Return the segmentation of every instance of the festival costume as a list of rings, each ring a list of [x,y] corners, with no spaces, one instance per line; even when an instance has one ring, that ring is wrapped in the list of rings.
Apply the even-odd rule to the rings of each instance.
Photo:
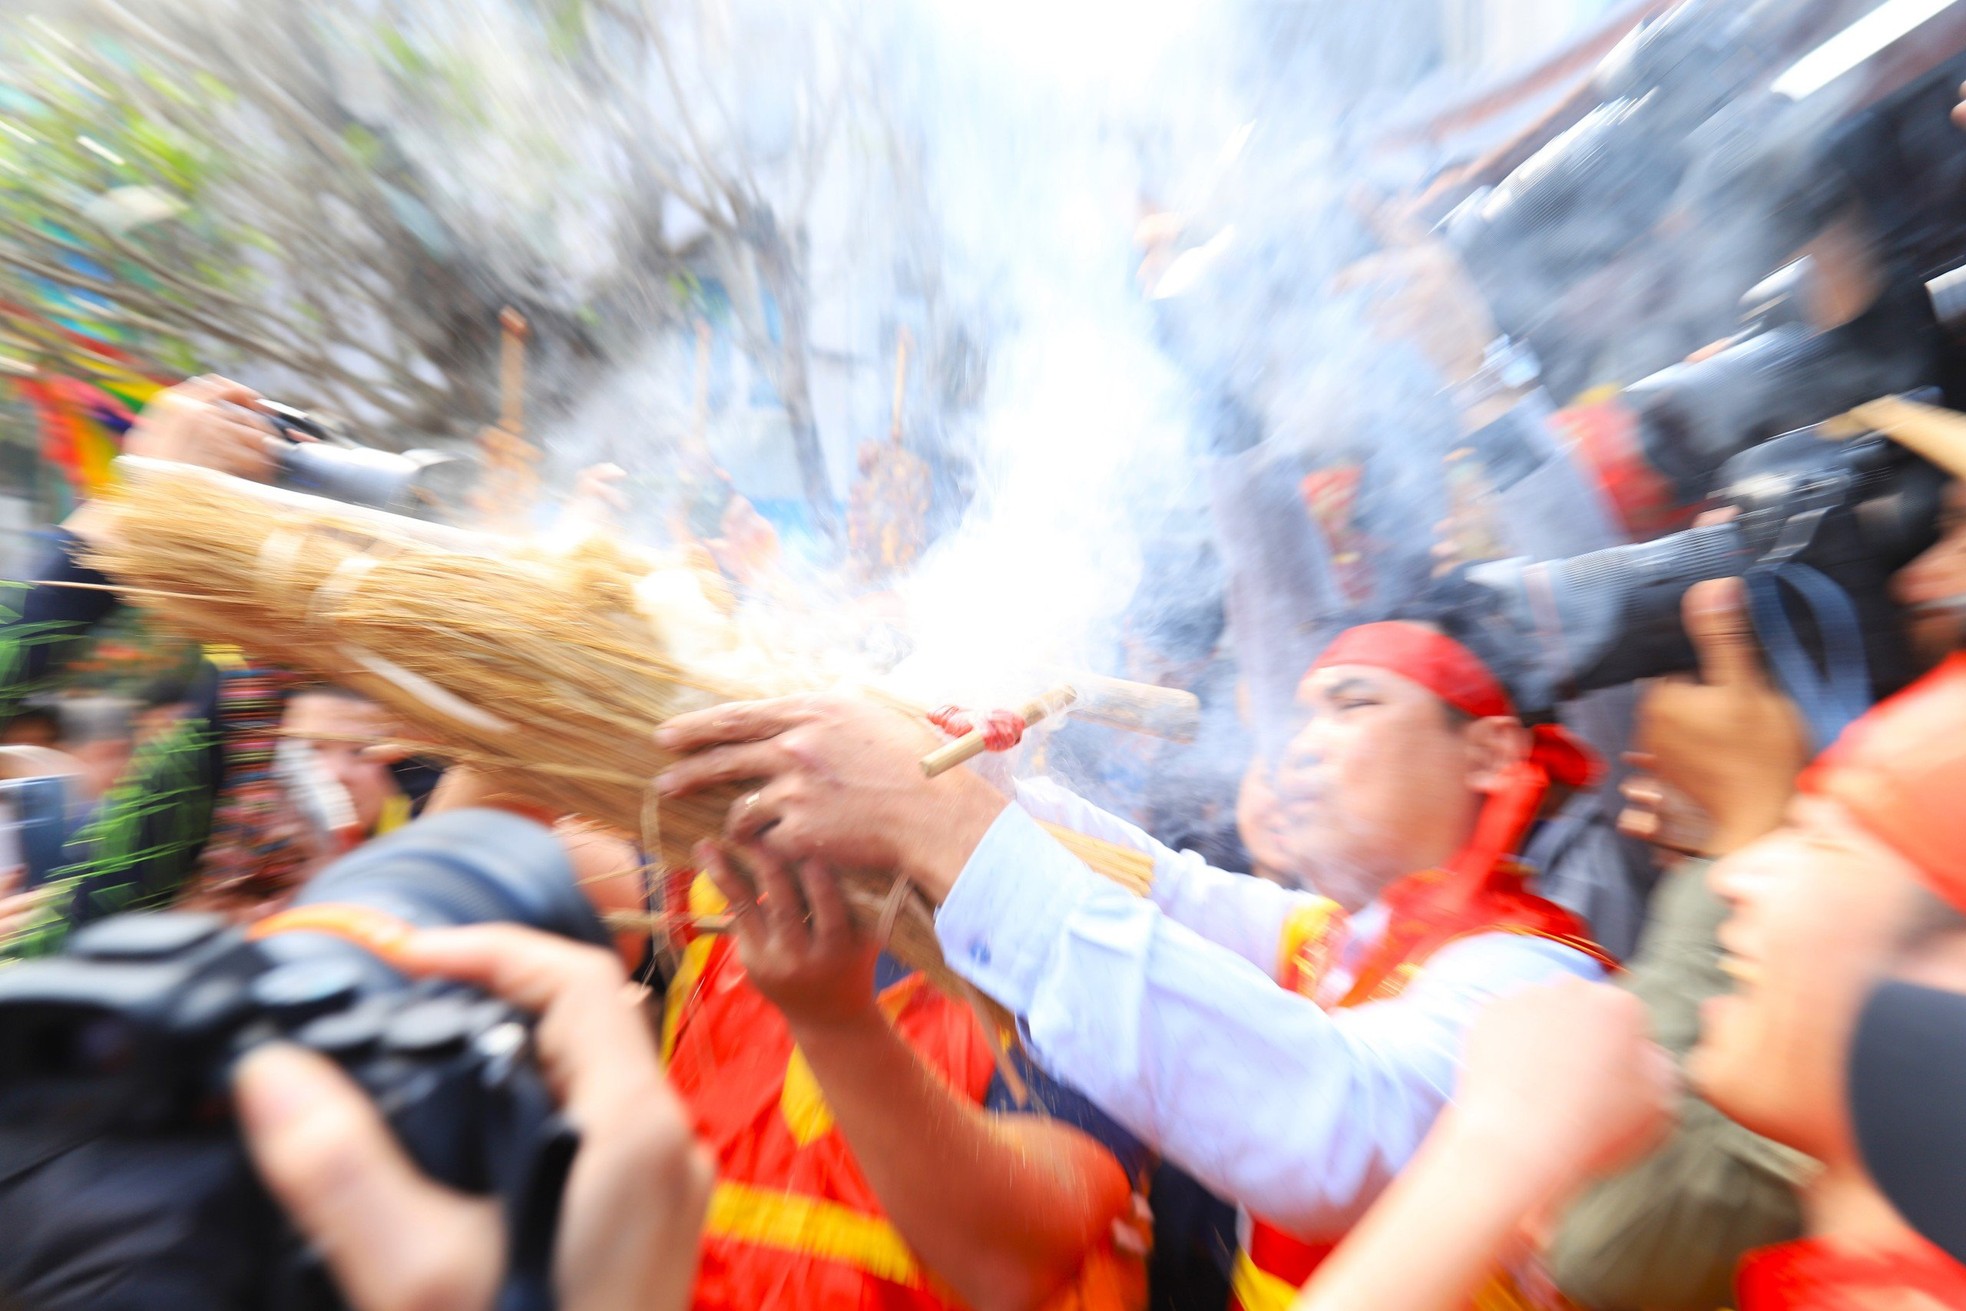
[[[1535,810],[1548,776],[1581,782],[1589,759],[1573,742],[1544,729],[1535,760],[1485,813],[1476,839],[1447,870],[1414,875],[1351,919],[1348,936],[1332,930],[1343,921],[1329,900],[1210,868],[1192,853],[1172,853],[1136,829],[1047,784],[1027,784],[986,834],[937,915],[937,934],[950,965],[1020,1017],[1034,1056],[1204,1185],[1277,1224],[1260,1227],[1329,1245],[1338,1241],[1415,1151],[1449,1096],[1466,1028],[1493,996],[1563,975],[1602,979],[1607,965],[1569,914],[1525,891],[1520,867],[1503,858]],[[1411,625],[1380,633],[1382,655],[1421,662],[1421,681],[1448,700],[1483,712],[1501,692],[1477,661],[1452,643]],[[1149,900],[1099,879],[1045,835],[1038,818],[1151,853],[1156,864]],[[1321,1006],[1277,984],[1321,975]],[[1354,649],[1347,663],[1381,663]]]
[[[1611,963],[1589,940],[1577,916],[1527,891],[1528,869],[1511,857],[1553,780],[1582,787],[1595,781],[1596,763],[1569,737],[1539,725],[1532,754],[1487,801],[1468,844],[1442,868],[1414,873],[1388,887],[1379,898],[1387,910],[1387,929],[1340,993],[1329,990],[1347,920],[1337,903],[1324,899],[1295,915],[1281,943],[1278,983],[1317,1004],[1345,1008],[1397,998],[1440,947],[1473,934],[1507,933],[1546,938]],[[1476,718],[1514,715],[1514,708],[1496,680],[1466,649],[1444,636],[1410,624],[1390,623],[1357,627],[1339,636],[1312,669],[1355,664],[1386,669],[1421,684],[1455,709]],[[1287,1311],[1298,1290],[1337,1244],[1335,1239],[1307,1243],[1258,1218],[1234,1271],[1233,1304],[1237,1311]],[[1483,1308],[1533,1304],[1499,1279],[1480,1301]]]
[[[716,1158],[718,1179],[709,1207],[693,1304],[700,1311],[750,1311],[762,1307],[851,1308],[867,1311],[941,1311],[962,1305],[925,1267],[892,1224],[860,1169],[782,1015],[748,980],[729,936],[691,941],[669,990],[662,1040],[669,1076],[694,1115],[696,1132]],[[982,1106],[998,1067],[990,1043],[973,1011],[912,974],[880,991],[878,1004],[903,1040],[964,1099]],[[1104,1245],[1090,1253],[1079,1278],[1047,1306],[1117,1311],[1124,1306],[1117,1257]],[[725,904],[707,880],[699,878],[689,892],[692,909],[712,914]]]
[[[1966,1307],[1966,1268],[1932,1245],[1916,1239],[1904,1248],[1888,1252],[1861,1252],[1842,1249],[1820,1239],[1805,1239],[1754,1252],[1744,1259],[1737,1280],[1736,1311],[1875,1311],[1877,1307],[1898,1306],[1906,1294],[1922,1295],[1935,1307]]]

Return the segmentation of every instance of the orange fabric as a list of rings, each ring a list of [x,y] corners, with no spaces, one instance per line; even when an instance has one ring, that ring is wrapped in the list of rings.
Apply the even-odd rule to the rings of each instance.
[[[748,1311],[768,1307],[850,1308],[854,1311],[939,1311],[961,1305],[906,1248],[855,1161],[780,1013],[750,984],[729,938],[695,942],[676,983],[664,1040],[670,1077],[693,1114],[697,1134],[715,1155],[719,1180],[703,1242],[693,1305],[699,1311]],[[974,1012],[912,975],[884,991],[880,1000],[900,1036],[964,1098],[982,1105],[997,1069],[994,1053]],[[1047,1308],[1115,1311],[1131,1302],[1124,1263],[1107,1244],[1089,1254],[1080,1275]]]
[[[694,1115],[697,1134],[715,1155],[719,1182],[832,1203],[856,1215],[885,1221],[885,1214],[837,1128],[828,1123],[817,1137],[801,1145],[803,1129],[787,1120],[787,1084],[793,1082],[793,1106],[800,1101],[794,1069],[795,1046],[783,1017],[749,982],[728,938],[708,943],[708,958],[674,1024],[669,1074]],[[865,1311],[953,1308],[959,1304],[919,1276],[906,1284],[883,1278],[848,1261],[748,1240],[739,1234],[706,1232],[693,1305],[701,1311],[748,1311],[767,1306],[856,1308]],[[994,1058],[975,1016],[912,976],[883,996],[898,1032],[965,1097],[981,1104],[995,1072]]]
[[[1803,1240],[1756,1251],[1744,1258],[1737,1279],[1737,1311],[1873,1311],[1880,1307],[1920,1304],[1906,1299],[1907,1294],[1923,1295],[1932,1307],[1966,1307],[1966,1269],[1935,1247],[1919,1240],[1915,1246],[1892,1252],[1852,1252],[1819,1240]]]
[[[1799,790],[1839,801],[1861,826],[1917,866],[1934,892],[1966,912],[1966,825],[1959,823],[1957,806],[1966,793],[1966,653],[1954,653],[1928,675],[1875,707],[1849,727],[1799,779]]]

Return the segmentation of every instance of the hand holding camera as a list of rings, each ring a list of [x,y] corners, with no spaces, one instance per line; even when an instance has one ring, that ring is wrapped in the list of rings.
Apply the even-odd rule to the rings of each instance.
[[[554,1265],[558,1304],[573,1311],[677,1308],[686,1304],[695,1266],[695,1244],[709,1192],[711,1166],[691,1136],[686,1113],[659,1070],[653,1039],[618,964],[604,951],[503,924],[419,932],[392,954],[392,961],[414,976],[434,975],[476,985],[538,1018],[534,1044],[543,1072],[582,1139],[563,1198]],[[245,1139],[259,1172],[305,1238],[321,1251],[351,1305],[361,1311],[428,1306],[491,1308],[506,1261],[506,1237],[496,1200],[455,1191],[424,1176],[399,1146],[380,1112],[355,1083],[323,1056],[292,1045],[262,1047],[241,1064],[235,1086]]]

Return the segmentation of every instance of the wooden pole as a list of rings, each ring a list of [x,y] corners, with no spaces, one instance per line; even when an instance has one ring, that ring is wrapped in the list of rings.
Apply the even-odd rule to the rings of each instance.
[[[524,422],[525,349],[529,334],[529,326],[523,314],[508,305],[500,313],[500,323],[502,332],[501,355],[501,392],[502,400],[500,426],[515,437],[522,435]]]
[[[925,777],[936,777],[984,752],[987,748],[987,734],[979,727],[955,739],[922,758],[921,765]],[[1078,697],[1073,687],[1061,685],[1020,708],[1018,712],[1027,726],[1034,724],[1070,705]]]
[[[911,334],[905,326],[899,330],[897,338],[891,417],[890,440],[897,445],[902,442],[904,405],[908,361],[911,345]]]
[[[702,443],[707,425],[708,391],[712,335],[711,327],[707,320],[699,319],[695,328],[696,344],[693,385],[693,400],[691,434],[694,442]]]

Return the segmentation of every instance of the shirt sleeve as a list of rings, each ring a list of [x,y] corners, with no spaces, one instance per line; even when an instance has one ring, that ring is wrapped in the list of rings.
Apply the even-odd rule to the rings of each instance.
[[[1467,1025],[1483,1003],[1498,993],[1563,973],[1600,978],[1599,966],[1581,953],[1546,940],[1498,933],[1476,936],[1441,950],[1409,990],[1396,999],[1330,1014],[1274,983],[1264,970],[1085,868],[1018,806],[1011,806],[986,833],[937,916],[937,934],[952,967],[1019,1016],[1037,1061],[1200,1182],[1279,1226],[1311,1238],[1334,1236],[1347,1228],[1413,1154],[1449,1094]]]
[[[1118,845],[1147,853],[1155,859],[1151,895],[1154,904],[1169,917],[1210,942],[1230,950],[1274,979],[1277,970],[1284,930],[1293,913],[1322,900],[1311,893],[1290,890],[1263,878],[1217,870],[1194,851],[1176,851],[1161,844],[1141,829],[1098,808],[1048,779],[1019,782],[1017,801],[1035,818]]]

